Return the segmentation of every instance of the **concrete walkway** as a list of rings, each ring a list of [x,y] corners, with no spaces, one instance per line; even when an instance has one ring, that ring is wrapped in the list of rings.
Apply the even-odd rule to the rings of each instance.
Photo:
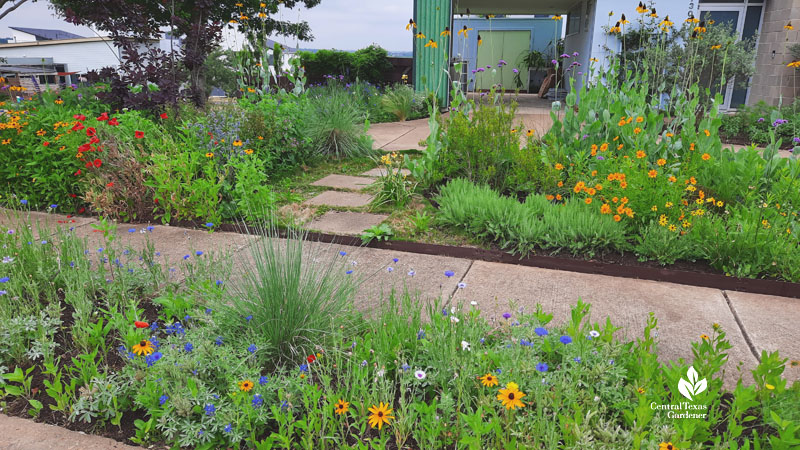
[[[753,382],[749,371],[754,368],[762,351],[780,351],[781,357],[800,361],[800,342],[796,338],[797,325],[800,321],[800,299],[751,294],[667,283],[570,272],[439,256],[424,255],[377,249],[318,244],[318,249],[333,258],[338,258],[363,281],[354,302],[357,308],[369,314],[380,308],[391,290],[411,292],[427,303],[441,296],[447,302],[468,308],[473,300],[488,320],[501,321],[504,312],[531,311],[538,304],[555,315],[554,322],[563,323],[568,320],[571,307],[580,299],[592,304],[592,320],[603,323],[608,316],[614,325],[623,327],[618,336],[633,339],[641,335],[650,311],[659,319],[658,341],[661,361],[692,357],[691,343],[701,340],[700,334],[712,334],[713,323],[720,324],[732,345],[724,376],[726,387],[732,388],[741,373],[746,384]],[[247,265],[249,246],[256,241],[254,237],[240,234],[155,226],[152,232],[141,233],[147,224],[124,224],[119,226],[119,240],[124,246],[141,247],[146,240],[152,242],[167,267],[176,267],[184,255],[194,255],[194,250],[224,252],[232,256],[234,271]],[[37,437],[35,441],[21,442],[14,433],[19,420],[0,415],[0,448],[114,448],[92,437],[74,433],[76,444],[48,444]],[[30,219],[50,227],[73,228],[76,235],[89,238],[89,246],[100,245],[100,233],[93,233],[91,225],[97,221],[90,218],[71,219],[61,215],[29,213]],[[21,221],[0,210],[0,227],[19,228]],[[785,375],[791,382],[800,379],[800,368],[787,365]],[[54,437],[56,432],[48,430],[43,434]],[[73,433],[56,427],[57,433]],[[24,421],[27,426],[43,426]],[[446,270],[455,273],[448,278]]]

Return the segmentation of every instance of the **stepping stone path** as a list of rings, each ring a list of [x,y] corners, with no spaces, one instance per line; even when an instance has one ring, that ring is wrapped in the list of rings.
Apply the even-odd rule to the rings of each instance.
[[[373,177],[365,176],[355,176],[332,174],[310,184],[314,186],[331,188],[339,190],[327,190],[306,201],[305,205],[318,206],[326,206],[344,208],[363,208],[369,205],[375,197],[371,195],[359,192],[376,181]],[[333,234],[348,235],[359,235],[365,230],[373,226],[378,225],[388,218],[388,215],[346,211],[329,211],[305,225],[307,229]]]

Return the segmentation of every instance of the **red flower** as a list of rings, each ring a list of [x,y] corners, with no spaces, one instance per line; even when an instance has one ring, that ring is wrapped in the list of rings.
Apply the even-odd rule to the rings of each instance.
[[[77,131],[81,130],[85,128],[83,124],[81,123],[77,123],[70,129],[73,131]]]
[[[87,143],[85,143],[78,147],[78,151],[82,153],[88,152],[91,151],[91,145]]]
[[[313,354],[312,354],[307,357],[307,361],[308,363],[312,363],[316,360],[316,356]]]
[[[85,212],[85,207],[81,207],[78,211],[79,214],[81,214]]]
[[[90,139],[90,144],[98,144],[100,141],[98,137],[94,136]]]
[[[168,117],[169,116],[165,113],[161,113],[160,116],[161,119],[167,119]]]
[[[159,200],[158,199],[154,199],[154,203],[157,204],[159,203]]]
[[[85,166],[86,168],[90,168],[94,166],[93,165],[91,161],[87,161],[89,162],[86,162]]]
[[[43,144],[43,146],[48,146],[51,144],[47,141],[46,140]]]
[[[77,196],[76,194],[72,193],[73,194],[68,194],[68,196],[72,198],[76,198]]]
[[[73,116],[73,118],[79,121],[84,121],[86,118],[86,116],[82,114],[77,114]]]
[[[145,328],[149,327],[149,324],[147,322],[139,321],[135,321],[134,324],[136,328]]]
[[[110,182],[105,186],[109,187],[113,187],[114,186],[114,182]]]
[[[99,159],[95,159],[93,163],[94,167],[98,168],[101,167],[102,163],[103,162]]]
[[[144,138],[144,133],[141,131],[137,131],[139,130],[135,131],[135,137],[136,139],[140,139]]]
[[[79,169],[72,175],[76,176],[80,176],[81,174],[81,170]],[[89,164],[88,162],[87,164]]]
[[[109,120],[109,118],[108,113],[104,112],[96,119],[99,121],[105,121]]]
[[[112,119],[108,120],[108,124],[112,126],[116,126],[120,124],[119,123],[116,118],[110,118]]]
[[[86,134],[88,137],[92,137],[96,135],[96,130],[94,127],[90,127],[86,129]]]

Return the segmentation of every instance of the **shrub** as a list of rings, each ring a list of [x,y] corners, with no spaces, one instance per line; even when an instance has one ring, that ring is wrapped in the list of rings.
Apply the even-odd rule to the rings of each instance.
[[[314,53],[308,52],[299,52],[298,54],[305,69],[310,83],[323,83],[327,76],[334,75],[342,75],[342,79],[348,81],[362,80],[375,84],[384,83],[386,72],[392,68],[387,51],[376,45],[372,45],[351,53],[337,50],[320,50]]]

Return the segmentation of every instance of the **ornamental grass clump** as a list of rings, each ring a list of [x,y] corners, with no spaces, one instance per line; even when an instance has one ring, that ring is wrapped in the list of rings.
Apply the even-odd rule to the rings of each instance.
[[[335,156],[340,158],[347,157],[363,156],[372,153],[372,139],[366,134],[365,127],[361,124],[364,120],[362,112],[352,101],[347,93],[342,90],[330,90],[327,95],[314,96],[310,97],[306,109],[307,124],[305,132],[309,138],[315,151],[322,154]]]
[[[292,231],[287,239],[278,239],[276,230],[269,225],[256,225],[257,238],[249,247],[247,261],[242,263],[241,280],[232,284],[232,295],[219,298],[213,308],[223,320],[219,327],[225,341],[240,342],[245,346],[255,344],[255,355],[276,365],[306,353],[326,335],[336,328],[351,328],[354,324],[351,307],[356,283],[345,271],[343,259],[329,257],[333,252],[331,246],[305,242],[305,234]]]

